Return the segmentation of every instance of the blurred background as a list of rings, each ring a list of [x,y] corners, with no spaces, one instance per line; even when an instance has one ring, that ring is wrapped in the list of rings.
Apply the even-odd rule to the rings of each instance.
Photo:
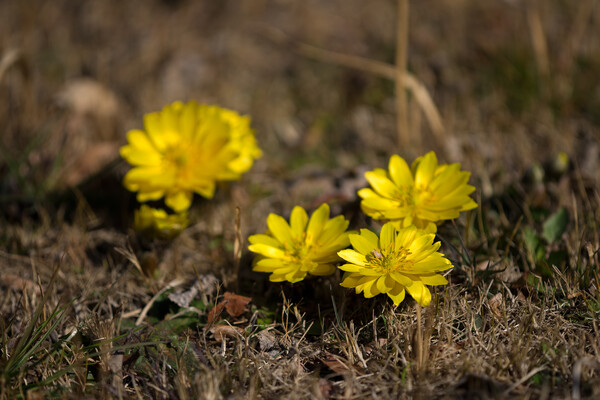
[[[488,199],[537,166],[540,172],[562,152],[591,184],[597,182],[600,114],[600,8],[597,1],[475,0],[424,0],[408,2],[407,68],[422,92],[407,91],[406,140],[398,142],[395,81],[371,64],[376,61],[394,69],[397,47],[397,2],[390,0],[266,0],[220,1],[154,0],[150,1],[6,0],[0,2],[0,202],[5,219],[17,220],[41,203],[51,207],[63,202],[65,193],[111,209],[128,226],[133,200],[119,184],[128,167],[117,156],[128,129],[142,128],[142,116],[176,100],[216,104],[251,116],[264,156],[241,182],[222,190],[222,197],[242,207],[261,207],[265,210],[288,212],[295,203],[313,207],[322,199],[343,196],[346,202],[355,200],[355,189],[365,185],[361,172],[386,165],[390,154],[397,153],[410,160],[434,149],[442,162],[458,162],[473,173],[472,181]],[[116,211],[124,201],[129,212]],[[423,108],[423,95],[432,102]]]

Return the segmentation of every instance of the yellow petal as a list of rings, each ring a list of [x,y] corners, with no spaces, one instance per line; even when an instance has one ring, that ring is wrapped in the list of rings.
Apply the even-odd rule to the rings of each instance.
[[[156,190],[158,191],[138,192],[137,199],[140,202],[144,202],[148,201],[157,200],[163,197],[164,195],[164,190]]]
[[[307,273],[307,272],[299,270],[288,273],[286,274],[285,275],[285,279],[288,281],[292,283],[298,282],[302,280],[306,277]]]
[[[395,244],[395,249],[397,250],[401,248],[409,248],[412,243],[417,235],[417,230],[414,226],[410,226],[410,227],[399,229],[397,233]]]
[[[400,285],[395,285],[387,294],[393,301],[393,303],[397,306],[404,300],[405,296],[405,289]]]
[[[381,217],[378,219],[397,219],[402,218],[410,214],[412,211],[413,206],[405,205],[395,200],[392,200],[381,197],[370,197],[362,200],[361,202],[361,206],[367,215],[372,216],[371,214],[375,214]]]
[[[436,254],[434,253],[422,261],[415,263],[411,271],[413,273],[417,272],[422,273],[431,273],[444,271],[453,267],[449,260],[445,259],[440,253]]]
[[[196,121],[197,123],[196,115],[197,103],[194,101],[190,101],[184,105],[181,111],[180,118],[180,126],[181,136],[191,141],[196,130]]]
[[[375,197],[379,197],[379,195],[369,188],[364,188],[357,191],[358,196],[364,199],[366,198]]]
[[[370,184],[373,188],[375,192],[382,196],[386,198],[392,199],[397,198],[400,194],[397,186],[391,181],[386,177],[372,172],[373,171],[369,171],[365,173],[365,177]]]
[[[319,236],[325,225],[329,217],[330,210],[328,204],[324,203],[313,212],[308,223],[307,230],[307,238],[314,240]]]
[[[281,259],[266,258],[262,258],[256,262],[253,267],[252,270],[256,272],[272,272],[276,271],[284,266]]]
[[[390,277],[391,277],[402,286],[407,287],[411,286],[413,282],[409,277],[397,272],[390,272]]]
[[[396,230],[392,223],[387,223],[383,225],[380,234],[380,248],[385,249],[389,248],[391,249],[394,244],[395,240]]]
[[[281,243],[271,236],[263,234],[255,234],[257,235],[253,235],[249,236],[248,240],[250,244],[259,244],[257,243],[265,244],[272,247],[277,247],[275,248],[281,247]]]
[[[377,279],[377,283],[376,281],[377,289],[382,293],[388,293],[395,285],[396,287],[396,282],[388,275],[386,274]]]
[[[282,259],[285,258],[285,252],[278,248],[259,243],[250,245],[248,249],[253,252],[263,255],[270,258],[278,258]]]
[[[357,272],[361,270],[361,269],[362,268],[355,264],[351,264],[347,263],[348,264],[344,264],[338,267],[340,270],[348,272]]]
[[[303,208],[299,206],[295,206],[291,214],[290,219],[290,223],[292,231],[295,237],[301,237],[305,231],[308,220],[308,217],[306,212]]]
[[[424,284],[429,285],[435,286],[436,285],[444,285],[448,284],[448,282],[446,278],[441,275],[437,274],[432,274],[434,275],[420,275],[419,277]]]
[[[369,236],[363,236],[362,233],[363,230],[361,230],[361,235],[351,234],[350,233],[349,238],[350,242],[354,248],[356,250],[363,255],[367,255],[377,248],[377,243],[370,240],[373,237]]]
[[[438,162],[437,163],[437,158],[434,152],[429,152],[419,160],[416,167],[415,180],[415,186],[419,188],[428,186],[431,181],[432,180],[436,170]]]
[[[417,255],[421,253],[427,249],[432,248],[437,251],[437,249],[433,247],[433,241],[436,235],[432,234],[425,234],[419,235],[417,234],[414,240],[409,244],[408,248],[413,255]],[[437,247],[439,248],[439,244]]]
[[[177,192],[167,193],[165,201],[166,205],[172,209],[177,212],[185,211],[190,207],[192,200],[192,193],[185,191],[175,191]]]
[[[291,245],[293,241],[291,230],[286,220],[280,216],[272,213],[267,217],[267,225],[271,234],[280,242],[283,244],[287,243]]]
[[[160,114],[155,112],[144,115],[144,127],[149,137],[155,148],[161,152],[165,150],[168,145],[168,142],[163,129],[161,121]]]
[[[318,276],[326,276],[330,275],[334,273],[336,268],[333,264],[319,264],[318,266],[313,269],[309,271],[310,274]]]
[[[170,133],[177,133],[177,135],[181,135],[181,131],[179,121],[179,113],[183,106],[183,104],[178,101],[164,107],[160,114],[161,120],[161,125],[163,130]]]
[[[389,170],[390,176],[395,184],[399,187],[413,187],[413,179],[412,174],[409,167],[404,159],[397,155],[393,155],[390,160],[389,165]]]
[[[338,256],[347,261],[350,263],[362,266],[366,265],[366,260],[364,255],[354,250],[350,249],[346,249],[337,252]]]
[[[431,301],[431,294],[428,288],[420,281],[413,281],[413,284],[409,287],[405,288],[413,298],[418,303],[422,306],[428,306]]]
[[[359,281],[363,278],[363,276],[359,274],[355,273],[345,273],[342,282],[341,281],[340,286],[348,288],[353,288],[357,286]]]
[[[194,187],[194,192],[208,199],[212,198],[213,197],[215,192],[216,186],[215,182],[211,181],[205,181],[201,184],[197,183]]]
[[[319,243],[325,246],[332,240],[342,235],[347,228],[350,223],[343,217],[345,216],[340,215],[328,221],[327,222],[321,234],[318,239]]]
[[[375,296],[381,293],[376,283],[377,282],[379,278],[375,278],[363,284],[362,291],[363,289],[365,298],[370,298]]]
[[[360,231],[360,235],[364,238],[368,240],[374,247],[378,246],[379,241],[379,237],[373,232],[367,229],[361,229]]]

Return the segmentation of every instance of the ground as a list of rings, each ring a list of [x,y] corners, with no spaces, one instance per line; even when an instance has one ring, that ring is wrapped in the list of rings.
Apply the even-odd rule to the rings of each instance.
[[[597,398],[600,394],[599,193],[600,91],[600,8],[595,0],[565,1],[408,1],[407,65],[413,81],[401,90],[394,84],[399,2],[388,0],[259,0],[231,1],[154,0],[145,2],[60,0],[49,2],[7,0],[0,4],[0,118],[3,122],[0,147],[0,398],[434,398]],[[417,305],[409,296],[398,308],[381,295],[369,300],[339,286],[341,273],[291,284],[269,282],[266,274],[252,272],[247,237],[264,231],[269,212],[288,217],[295,204],[312,211],[324,201],[351,221],[350,229],[379,229],[381,224],[362,215],[357,190],[368,185],[363,172],[385,166],[393,153],[410,161],[433,149],[442,163],[459,162],[470,175],[478,208],[438,227],[437,239],[453,265],[448,285],[436,287],[431,305],[417,318]],[[140,205],[121,183],[130,166],[118,156],[128,130],[143,128],[143,116],[179,99],[227,107],[250,117],[263,155],[240,181],[219,184],[214,199],[194,198],[189,227],[174,239],[150,239],[133,231],[133,212]],[[405,92],[408,105],[404,120],[398,105]],[[399,126],[409,135],[397,137]]]

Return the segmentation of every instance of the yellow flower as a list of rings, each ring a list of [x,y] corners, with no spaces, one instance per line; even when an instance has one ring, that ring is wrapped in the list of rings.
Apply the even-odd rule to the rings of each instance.
[[[253,271],[272,273],[269,280],[275,282],[288,281],[293,283],[303,280],[307,274],[323,276],[332,274],[335,270],[335,263],[341,260],[336,253],[350,244],[347,229],[349,222],[342,215],[329,219],[330,210],[328,204],[323,204],[312,214],[309,220],[305,210],[297,205],[293,210],[290,217],[290,224],[282,217],[271,213],[267,219],[268,233],[249,236],[249,250],[260,255],[254,261]]]
[[[144,130],[132,130],[128,132],[127,137],[129,143],[121,148],[121,154],[133,167],[124,177],[124,186],[129,190],[138,192],[137,198],[141,202],[161,199],[164,195],[166,204],[177,212],[189,209],[194,191],[208,199],[214,195],[216,181],[238,180],[244,172],[250,169],[255,159],[262,155],[254,136],[249,117],[241,116],[232,111],[215,106],[200,105],[192,101],[185,104],[178,102],[165,106],[162,111],[147,114],[144,118]]]
[[[470,176],[469,172],[461,171],[459,163],[438,165],[438,161],[434,152],[430,152],[415,161],[410,169],[404,159],[397,155],[392,156],[389,162],[389,172],[379,168],[364,174],[372,188],[365,188],[358,191],[358,195],[362,198],[361,207],[365,213],[375,219],[383,219],[395,222],[397,228],[413,225],[432,233],[437,230],[436,224],[444,220],[457,218],[460,212],[477,208],[477,203],[468,196],[476,189],[472,186],[467,184]]]
[[[188,218],[186,212],[175,214],[167,214],[164,210],[152,208],[143,204],[140,209],[135,211],[134,218],[134,229],[139,232],[141,232],[153,237],[158,237],[167,239],[172,238],[180,233],[180,232],[188,226]]]
[[[368,230],[362,229],[360,234],[350,234],[349,239],[354,249],[339,250],[338,255],[349,263],[338,267],[346,272],[340,286],[356,289],[356,293],[364,292],[366,298],[373,297],[381,293],[386,293],[397,306],[404,300],[406,290],[421,306],[428,306],[431,301],[431,293],[425,285],[444,285],[448,282],[439,272],[452,268],[450,261],[437,251],[440,246],[440,242],[433,243],[435,234],[422,231],[413,226],[397,230],[393,223],[387,222],[381,229],[380,237]]]

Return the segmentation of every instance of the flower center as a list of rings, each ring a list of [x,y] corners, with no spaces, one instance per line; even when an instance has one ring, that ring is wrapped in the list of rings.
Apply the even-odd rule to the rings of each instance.
[[[413,206],[415,203],[415,197],[413,193],[413,187],[411,186],[403,186],[398,188],[399,190],[396,196],[395,200],[399,201],[403,206]]]
[[[407,257],[412,254],[409,250],[403,247],[396,250],[391,248],[383,249],[374,249],[371,253],[366,255],[366,259],[369,267],[376,269],[377,272],[384,273],[407,271],[411,269],[414,263],[412,260],[408,260]]]
[[[290,264],[302,265],[301,269],[307,271],[311,270],[317,264],[311,258],[311,254],[313,246],[313,238],[305,232],[304,232],[301,237],[295,238],[291,243],[289,242],[284,243],[285,252]]]
[[[433,192],[429,186],[425,185],[418,187],[415,188],[414,195],[414,202],[420,204],[428,204],[434,201],[435,200],[435,196]]]
[[[201,162],[201,160],[206,158],[198,148],[189,143],[181,142],[167,147],[163,153],[163,160],[168,169],[174,172],[176,178],[179,182],[188,180],[199,173],[196,167]],[[206,166],[206,168],[210,168],[210,166]]]

